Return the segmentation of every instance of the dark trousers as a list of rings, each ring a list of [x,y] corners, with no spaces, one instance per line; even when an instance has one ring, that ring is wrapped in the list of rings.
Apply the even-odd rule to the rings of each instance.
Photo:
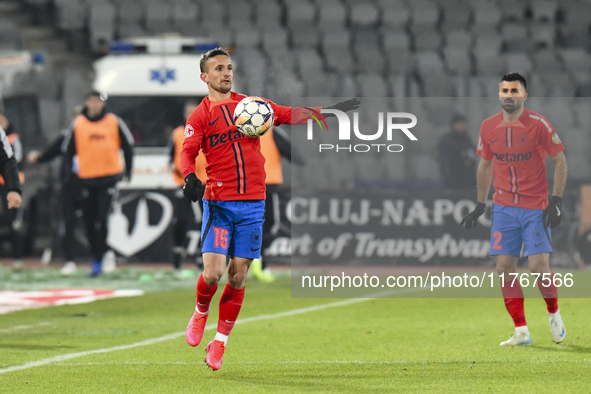
[[[281,214],[280,209],[281,185],[266,185],[265,216],[265,220],[263,224],[263,238],[261,252],[263,255],[265,251],[271,244],[277,236],[281,227]],[[263,259],[263,268],[267,268],[266,259]]]
[[[62,239],[62,244],[65,261],[75,261],[75,245],[77,216],[77,211],[82,208],[81,185],[76,182],[67,182],[62,185],[59,196],[63,215],[65,232]]]
[[[199,229],[195,223],[195,215],[192,206],[192,202],[182,194],[182,189],[180,189],[175,193],[174,206],[173,233],[174,243],[174,247],[184,249],[187,245],[187,232],[192,228]],[[203,211],[203,200],[202,200],[204,189],[200,189],[201,193],[197,201],[200,206],[202,213]]]
[[[24,238],[22,233],[23,211],[23,207],[16,209],[8,209],[8,203],[6,199],[8,191],[4,186],[0,186],[0,196],[2,207],[2,218],[1,222],[9,227],[9,238],[12,245],[13,253],[13,258],[17,260],[22,259],[23,255],[23,250]]]
[[[106,186],[91,186],[93,187],[84,186],[81,191],[81,203],[83,214],[84,223],[91,250],[92,258],[96,260],[102,260],[103,255],[108,249],[106,241],[107,239],[107,221],[113,193],[114,191],[114,185]]]

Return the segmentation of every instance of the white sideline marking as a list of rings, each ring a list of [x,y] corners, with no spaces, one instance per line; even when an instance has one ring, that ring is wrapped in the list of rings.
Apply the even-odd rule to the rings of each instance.
[[[41,326],[46,326],[52,324],[49,322],[42,322],[38,323],[29,325],[22,325],[10,327],[4,329],[0,329],[0,334],[10,333],[13,332]]]
[[[282,365],[291,364],[295,365],[299,364],[306,365],[337,364],[369,364],[373,365],[388,364],[457,364],[464,363],[472,365],[475,359],[465,359],[463,360],[443,360],[439,361],[411,360],[410,361],[404,360],[299,360],[277,361],[226,361],[223,365]],[[70,366],[75,366],[136,365],[202,365],[204,361],[186,362],[182,361],[164,362],[132,361],[124,362],[99,362],[77,363],[60,363],[57,365]],[[538,364],[573,363],[577,364],[581,363],[586,364],[591,362],[591,359],[586,358],[579,360],[551,359],[538,359],[526,360],[504,359],[486,360],[478,361],[477,364],[506,363],[529,363]]]
[[[72,353],[34,361],[20,365],[0,369],[0,374],[41,366],[72,359],[94,354],[106,353],[154,344],[184,336],[184,331],[126,345],[115,346],[108,348]],[[317,305],[309,307],[271,314],[260,315],[238,320],[235,324],[240,324],[263,320],[295,315],[337,307],[348,305],[373,299],[394,292],[384,292],[371,295],[372,298],[358,298]],[[206,331],[217,327],[217,324],[210,324],[205,327]]]

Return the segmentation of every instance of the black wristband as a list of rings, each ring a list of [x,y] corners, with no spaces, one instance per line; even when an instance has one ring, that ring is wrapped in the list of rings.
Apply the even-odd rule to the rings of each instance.
[[[198,178],[197,177],[195,173],[189,173],[184,179],[187,184],[190,180]]]
[[[552,196],[550,202],[551,203],[558,205],[561,205],[562,197],[554,196]]]

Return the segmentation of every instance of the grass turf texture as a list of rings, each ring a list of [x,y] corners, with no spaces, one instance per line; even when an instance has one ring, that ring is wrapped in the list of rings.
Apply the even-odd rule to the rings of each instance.
[[[521,392],[589,392],[591,379],[591,306],[587,299],[564,299],[559,302],[568,337],[562,345],[555,345],[551,340],[543,299],[526,299],[526,314],[533,342],[532,347],[500,348],[499,344],[514,331],[501,299],[373,299],[296,315],[251,321],[236,326],[230,338],[221,371],[212,372],[203,363],[205,346],[214,336],[214,329],[206,331],[203,342],[195,349],[187,345],[183,336],[141,347],[89,355],[49,364],[0,374],[0,393],[160,393],[239,392],[506,392],[517,389]],[[141,297],[113,299],[86,304],[46,308],[2,315],[0,321],[0,369],[56,356],[134,343],[183,331],[194,308],[194,290],[185,288],[151,292]],[[241,319],[337,302],[333,299],[291,299],[288,279],[268,285],[249,281]],[[222,288],[214,298],[209,324],[217,322],[217,304]]]

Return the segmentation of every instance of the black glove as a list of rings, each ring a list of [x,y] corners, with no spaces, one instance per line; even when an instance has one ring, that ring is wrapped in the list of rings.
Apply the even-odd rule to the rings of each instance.
[[[469,229],[476,226],[477,221],[480,216],[485,212],[486,204],[478,202],[477,205],[473,211],[463,218],[460,224],[461,226],[465,225],[466,229]]]
[[[561,217],[562,212],[561,205],[562,199],[561,197],[553,196],[550,201],[549,204],[543,213],[543,222],[546,227],[555,228],[560,224],[562,216]]]
[[[351,99],[336,103],[330,106],[324,107],[326,109],[334,109],[339,110],[343,112],[347,112],[358,108],[360,104],[360,101],[356,98],[352,98],[354,99]],[[326,114],[325,117],[329,117],[333,115],[331,114]]]
[[[185,178],[185,184],[183,188],[183,193],[185,197],[194,202],[198,200],[200,194],[199,190],[203,188],[203,184],[201,182],[197,177],[195,173],[189,173]]]

